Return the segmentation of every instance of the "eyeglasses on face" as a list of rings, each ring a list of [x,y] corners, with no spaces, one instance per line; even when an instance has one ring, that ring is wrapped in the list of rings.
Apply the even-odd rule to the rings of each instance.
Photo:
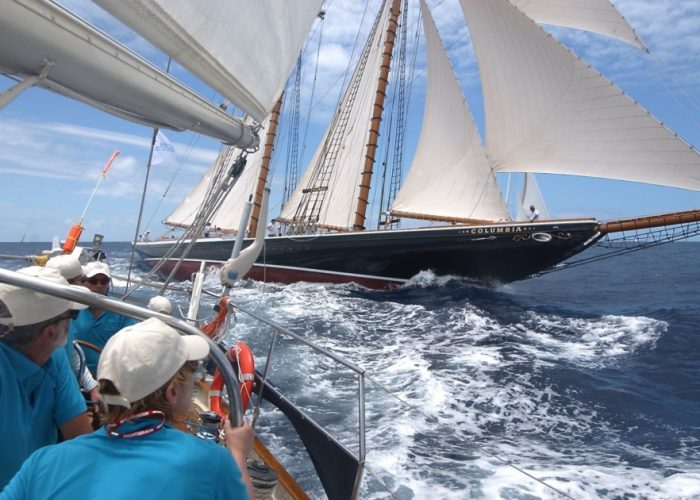
[[[110,278],[106,277],[101,278],[95,277],[89,277],[91,278],[86,278],[85,281],[89,283],[94,285],[99,284],[105,285],[110,283]]]
[[[56,318],[55,323],[58,323],[65,320],[72,320],[78,317],[79,311],[77,310],[70,310],[65,313],[65,314],[61,316]]]
[[[200,381],[204,379],[206,375],[206,369],[204,361],[200,360],[201,361],[190,361],[186,363],[186,367],[190,370],[194,381]]]

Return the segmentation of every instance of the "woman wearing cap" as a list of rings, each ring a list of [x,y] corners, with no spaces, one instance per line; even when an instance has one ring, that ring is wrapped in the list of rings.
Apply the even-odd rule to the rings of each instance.
[[[146,496],[173,499],[233,499],[253,497],[252,485],[244,463],[252,447],[253,433],[249,424],[233,429],[226,419],[224,430],[227,449],[207,440],[202,440],[171,427],[174,416],[186,410],[192,399],[195,367],[192,362],[207,357],[210,348],[205,339],[195,336],[182,336],[157,318],[152,318],[124,329],[108,340],[99,362],[98,377],[105,402],[109,405],[105,426],[93,433],[68,442],[38,450],[27,460],[0,497],[10,499],[50,498],[63,499],[108,497],[128,499]]]
[[[103,348],[110,337],[123,328],[135,324],[136,320],[113,312],[107,311],[92,306],[81,312],[75,320],[71,322],[71,334],[77,339],[93,345],[99,349]],[[107,296],[111,280],[110,268],[106,263],[95,261],[87,264],[84,268],[84,284],[91,292]],[[86,364],[93,373],[96,371],[99,355],[95,350],[85,349]]]
[[[69,301],[26,289],[0,283],[0,449],[0,490],[6,485],[27,457],[36,449],[57,442],[59,428],[65,440],[93,431],[86,413],[86,406],[62,348],[67,340],[67,329],[71,311],[85,307]],[[30,266],[17,272],[63,285],[68,284],[56,270]]]

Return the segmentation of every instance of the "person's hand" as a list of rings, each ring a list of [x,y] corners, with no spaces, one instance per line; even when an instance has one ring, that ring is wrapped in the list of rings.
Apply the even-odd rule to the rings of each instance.
[[[98,414],[100,410],[100,405],[102,401],[102,397],[99,391],[99,387],[95,387],[89,391],[90,396],[90,400],[95,403],[88,408],[94,414]]]
[[[223,422],[224,440],[229,451],[236,462],[241,474],[241,479],[245,486],[251,499],[255,497],[255,493],[252,481],[247,469],[246,462],[247,458],[251,452],[254,440],[254,431],[248,422],[244,419],[243,425],[239,427],[232,427],[229,417],[224,417]]]
[[[252,428],[248,422],[244,420],[244,424],[239,427],[233,427],[230,422],[229,418],[225,417],[223,420],[224,438],[228,449],[232,452],[241,456],[247,458],[253,446],[254,432]]]

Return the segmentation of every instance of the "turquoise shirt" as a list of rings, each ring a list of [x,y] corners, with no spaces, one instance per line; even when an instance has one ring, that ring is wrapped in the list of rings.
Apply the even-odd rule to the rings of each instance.
[[[27,458],[37,449],[57,442],[57,427],[87,411],[84,398],[79,390],[77,381],[70,368],[63,348],[56,349],[50,359],[42,366],[35,364],[20,352],[0,340],[0,489],[5,486]]]
[[[57,445],[44,448],[36,452],[25,462],[20,471],[0,495],[0,500],[39,499],[51,498],[55,500],[96,499],[104,498],[131,500],[141,498],[161,498],[171,500],[247,499],[248,495],[235,461],[227,449],[212,442],[202,440],[166,425],[154,433],[138,437],[124,438],[108,436],[104,428]],[[125,432],[154,425],[155,420],[146,420],[139,423],[122,425],[118,431]]]
[[[86,341],[102,349],[111,337],[123,328],[137,323],[138,321],[116,313],[103,310],[98,317],[94,317],[89,307],[80,311],[77,317],[71,321],[69,329],[69,338]],[[93,374],[95,375],[100,354],[85,346],[84,351],[87,365]]]

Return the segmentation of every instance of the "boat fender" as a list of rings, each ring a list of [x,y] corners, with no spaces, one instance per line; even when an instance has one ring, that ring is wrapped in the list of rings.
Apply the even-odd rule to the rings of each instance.
[[[546,243],[552,240],[552,236],[547,233],[543,233],[539,232],[541,233],[535,233],[531,236],[535,241],[542,242]]]
[[[243,413],[248,408],[253,390],[255,371],[253,353],[245,342],[239,341],[227,351],[227,357],[231,363],[235,373],[237,374],[240,388]],[[226,413],[222,406],[221,401],[222,392],[224,384],[224,376],[217,367],[209,392],[210,407],[212,411],[223,417]]]
[[[68,254],[72,253],[75,248],[83,230],[83,227],[81,223],[78,223],[71,227],[65,240],[63,247],[63,252]]]

